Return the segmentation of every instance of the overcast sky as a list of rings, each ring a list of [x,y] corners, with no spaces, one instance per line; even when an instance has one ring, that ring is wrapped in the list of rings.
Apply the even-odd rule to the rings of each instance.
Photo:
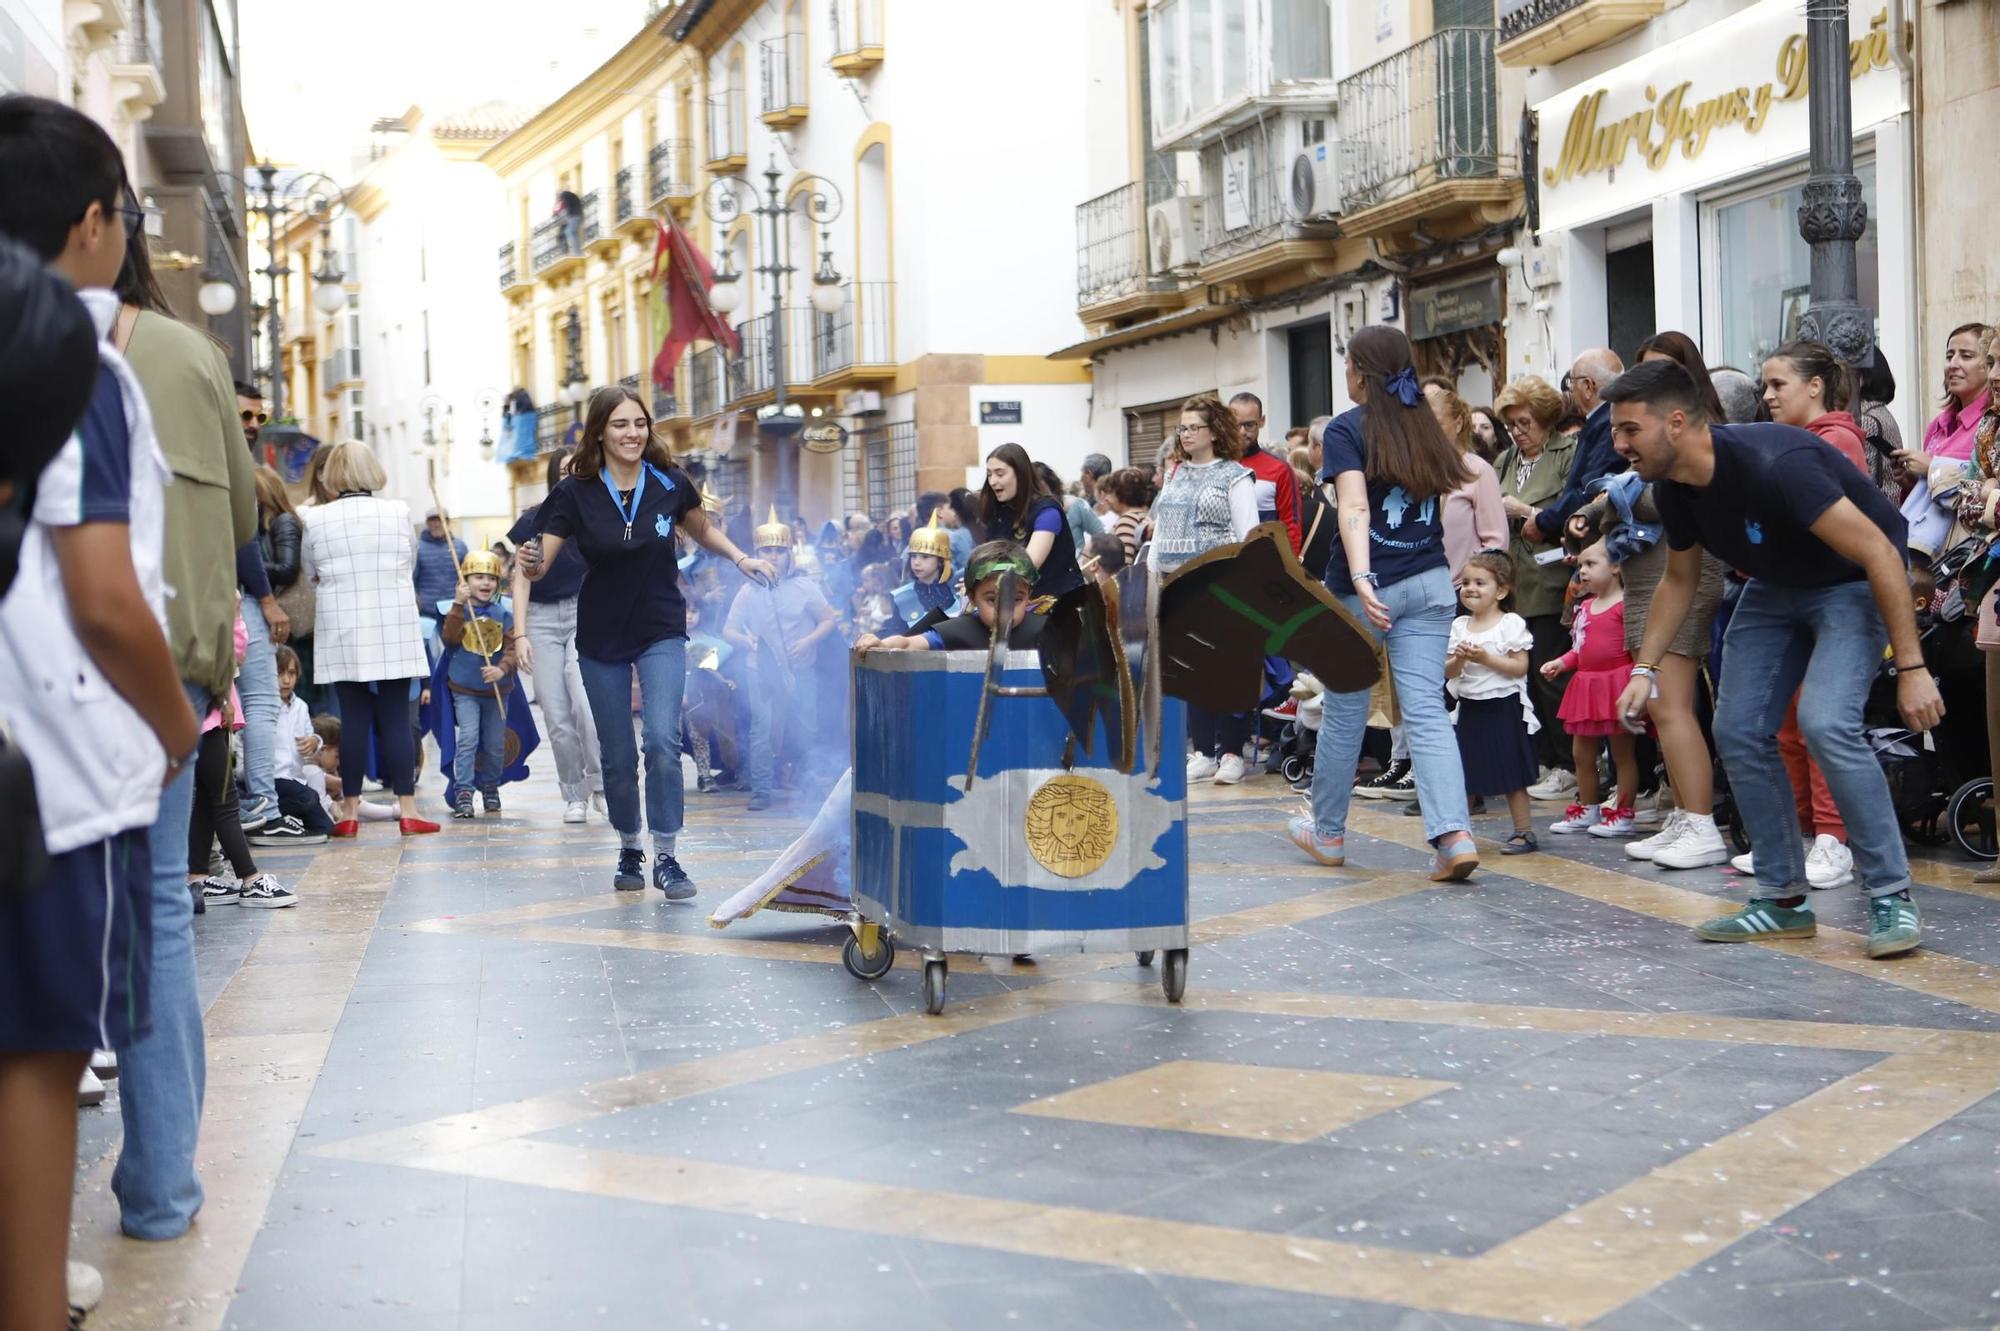
[[[239,13],[243,96],[252,144],[258,157],[341,175],[352,153],[366,145],[370,123],[416,104],[435,116],[499,98],[543,105],[630,39],[648,14],[647,0],[347,0],[342,5],[311,8],[280,0],[242,0]]]

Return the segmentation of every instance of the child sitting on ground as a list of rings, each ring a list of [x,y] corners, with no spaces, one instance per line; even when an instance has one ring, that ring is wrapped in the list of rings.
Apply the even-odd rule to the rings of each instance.
[[[990,645],[993,627],[999,617],[999,594],[1002,575],[1011,571],[1015,576],[1015,596],[1007,645],[1013,649],[1032,648],[1038,639],[1044,618],[1030,614],[1031,591],[1038,571],[1024,546],[1009,540],[987,542],[973,550],[968,558],[966,576],[970,609],[919,634],[884,637],[864,633],[855,643],[855,650],[911,651],[986,650]]]
[[[279,644],[275,651],[280,707],[273,759],[280,818],[250,837],[254,845],[300,844],[315,845],[325,843],[334,823],[305,779],[305,763],[320,754],[322,747],[309,709],[295,691],[303,670],[301,660],[291,647]]]
[[[501,803],[498,788],[505,764],[505,728],[504,695],[512,689],[516,660],[512,610],[505,600],[495,601],[502,571],[500,558],[485,550],[466,556],[455,598],[441,625],[441,638],[452,653],[447,673],[454,710],[456,743],[452,776],[456,794],[454,818],[473,819],[475,789],[481,794],[486,814],[499,814]]]
[[[321,714],[311,718],[311,730],[317,745],[303,763],[300,781],[314,796],[329,819],[336,817],[335,804],[342,796],[342,784],[339,772],[340,719],[330,714]],[[357,821],[392,821],[400,817],[398,808],[392,804],[364,800],[358,804]]]

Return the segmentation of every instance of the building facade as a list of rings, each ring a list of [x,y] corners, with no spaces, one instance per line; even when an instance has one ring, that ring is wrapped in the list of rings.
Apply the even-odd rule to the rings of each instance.
[[[1087,355],[1094,363],[1093,447],[1113,458],[1148,464],[1166,447],[1182,401],[1197,392],[1254,393],[1264,402],[1271,436],[1347,405],[1342,371],[1346,338],[1366,323],[1395,323],[1411,333],[1421,371],[1452,378],[1471,401],[1487,402],[1506,374],[1508,335],[1497,256],[1515,240],[1522,204],[1518,133],[1521,80],[1496,64],[1492,6],[1479,0],[1389,0],[1361,5],[1315,0],[1121,0],[1118,25],[1092,53],[1092,72],[1112,86],[1086,136],[1094,146],[1087,197],[1075,206],[1076,316],[1086,337],[1065,339],[1056,356]]]
[[[811,521],[909,506],[920,491],[962,485],[990,448],[1014,440],[1071,477],[1091,444],[1091,382],[1081,358],[1048,359],[1049,347],[1073,339],[1066,206],[1084,185],[1089,144],[1077,132],[1104,93],[1083,34],[1118,29],[1111,6],[1034,0],[998,13],[903,0],[694,0],[647,24],[614,58],[486,154],[508,191],[497,284],[508,295],[508,375],[541,406],[543,446],[553,448],[576,429],[578,409],[562,400],[566,384],[626,380],[647,390],[676,449],[705,467],[705,485],[743,514],[778,497],[783,448],[757,429],[757,411],[772,407],[779,383],[814,428],[814,446],[797,454],[798,507]],[[739,356],[699,341],[676,366],[672,393],[649,387],[657,343],[648,313],[657,220],[671,214],[707,256],[740,277]],[[816,177],[834,185],[841,213],[822,228],[808,219]],[[822,263],[841,279],[838,308],[822,314],[808,300]],[[777,201],[794,208],[775,228],[748,209],[769,197],[774,170]],[[515,476],[522,503],[540,493],[539,467],[523,463]],[[783,364],[770,355],[772,319],[784,326]],[[566,195],[575,202],[574,226],[557,212]],[[734,189],[737,207],[717,207],[718,192]]]

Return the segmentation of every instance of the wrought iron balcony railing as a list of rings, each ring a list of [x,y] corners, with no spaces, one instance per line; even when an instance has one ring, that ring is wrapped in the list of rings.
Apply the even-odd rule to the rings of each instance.
[[[746,156],[745,129],[743,122],[743,97],[740,90],[732,89],[711,96],[707,101],[708,159],[711,164],[742,158]]]
[[[516,256],[517,250],[516,244],[511,241],[500,246],[498,250],[498,275],[500,288],[504,291],[518,284],[519,272]]]
[[[807,104],[808,81],[806,40],[803,33],[788,33],[764,40],[760,45],[761,59],[761,90],[760,113],[767,120],[780,119],[792,124],[801,116]]]
[[[894,282],[850,282],[843,285],[844,302],[833,314],[815,314],[813,322],[811,378],[819,379],[860,366],[893,366],[892,321]]]
[[[692,198],[694,179],[691,142],[686,139],[669,139],[653,144],[649,154],[650,202],[656,206],[673,199]]]
[[[1152,205],[1174,200],[1178,195],[1176,182],[1160,179],[1129,183],[1076,206],[1077,249],[1077,303],[1081,308],[1156,287],[1172,288],[1176,283],[1170,274],[1176,260],[1192,253],[1198,237],[1161,234],[1157,248],[1149,240],[1149,212]],[[1163,229],[1178,224],[1176,217],[1164,218]]]
[[[614,226],[621,226],[639,213],[634,196],[634,168],[627,166],[619,169],[615,175],[613,188],[614,200]]]
[[[530,240],[533,273],[538,276],[565,259],[581,256],[580,226],[571,218],[559,216],[550,218],[538,224],[532,229]]]
[[[1444,180],[1498,176],[1500,167],[1495,28],[1447,27],[1339,83],[1338,123],[1341,127],[1341,175],[1348,214],[1389,201]]]

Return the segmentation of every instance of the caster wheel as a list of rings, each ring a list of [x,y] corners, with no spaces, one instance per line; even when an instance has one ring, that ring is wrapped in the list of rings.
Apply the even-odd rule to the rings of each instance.
[[[1996,834],[1996,814],[1994,804],[1994,781],[1990,778],[1977,778],[1964,784],[1952,795],[1945,818],[1952,839],[1969,857],[1990,862],[2000,857],[2000,834]]]
[[[923,989],[926,1011],[933,1016],[941,1013],[945,1003],[947,964],[943,959],[926,960],[923,972]]]
[[[1306,770],[1304,758],[1294,755],[1284,758],[1281,768],[1282,777],[1289,783],[1296,783],[1304,777]]]
[[[1166,950],[1161,976],[1163,992],[1168,1002],[1177,1004],[1181,1002],[1185,992],[1188,954],[1187,948]]]
[[[1154,950],[1144,950],[1136,953],[1137,964],[1142,967],[1149,967],[1153,965],[1156,954]]]
[[[864,954],[861,949],[860,939],[856,934],[850,933],[843,947],[842,960],[847,970],[857,978],[866,981],[874,981],[887,974],[894,964],[895,948],[888,936],[878,931],[876,937],[876,952],[872,955]]]

